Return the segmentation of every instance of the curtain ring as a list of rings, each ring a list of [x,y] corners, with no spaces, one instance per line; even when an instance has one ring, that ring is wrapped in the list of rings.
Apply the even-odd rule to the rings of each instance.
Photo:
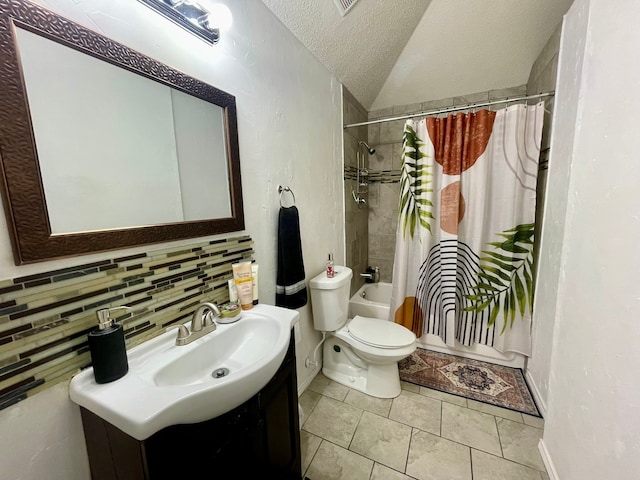
[[[278,189],[280,196],[279,200],[281,208],[285,208],[282,202],[284,193],[287,192],[291,194],[293,200],[293,204],[290,206],[295,206],[296,201],[294,193],[288,186],[286,187],[279,186]]]

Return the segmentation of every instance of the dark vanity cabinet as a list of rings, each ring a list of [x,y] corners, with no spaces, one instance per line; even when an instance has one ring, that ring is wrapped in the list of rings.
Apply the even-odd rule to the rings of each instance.
[[[301,463],[296,368],[294,342],[292,337],[285,359],[276,374],[259,393],[239,407],[217,418],[196,424],[170,426],[141,441],[137,440],[85,409],[81,408],[92,479],[96,480],[187,479],[268,479],[281,480],[301,478]]]

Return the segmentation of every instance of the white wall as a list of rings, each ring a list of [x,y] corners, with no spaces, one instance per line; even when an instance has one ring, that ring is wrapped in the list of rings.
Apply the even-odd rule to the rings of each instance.
[[[551,145],[555,107],[554,97],[545,99],[545,108],[541,147],[540,165],[537,182],[536,217],[535,238],[540,240],[545,208],[552,212],[553,218],[550,230],[555,230],[553,234],[548,230],[546,234],[553,245],[546,246],[547,239],[543,239],[547,260],[542,266],[544,283],[536,287],[535,304],[532,327],[532,356],[527,360],[526,373],[527,383],[531,389],[541,413],[545,417],[548,392],[548,381],[550,373],[550,353],[552,344],[555,306],[559,268],[558,261],[561,252],[563,227],[566,208],[566,196],[561,196],[569,180],[570,162],[556,162],[553,166],[553,188],[556,193],[556,199],[553,204],[546,204],[545,199],[549,175],[548,160]],[[551,36],[533,64],[527,85],[527,95],[557,90],[556,85],[562,25],[561,20]],[[564,132],[557,133],[563,140],[556,148],[570,151],[573,145],[572,126],[566,123]],[[534,261],[540,271],[540,241],[534,250]],[[572,108],[575,117],[576,100],[572,102],[562,102],[564,108]],[[566,96],[561,90],[558,95]],[[536,280],[542,278],[536,274]],[[560,153],[561,158],[567,154]]]
[[[422,18],[408,41],[372,105],[371,110],[383,109],[395,106],[466,95],[471,93],[526,84],[531,66],[561,17],[566,11],[572,0],[529,1],[467,1],[431,0]]]
[[[212,47],[167,21],[140,3],[130,0],[38,0],[41,4],[89,28],[100,30],[107,36],[236,96],[246,229],[255,241],[256,259],[260,266],[260,297],[262,302],[274,303],[275,293],[278,185],[289,185],[294,191],[301,219],[302,244],[307,279],[323,270],[327,252],[335,252],[337,263],[344,262],[344,211],[342,189],[342,128],[341,85],[284,27],[260,1],[238,0],[226,2],[233,14],[234,24],[217,46]],[[75,413],[72,422],[66,412],[74,406],[56,387],[0,412],[0,436],[8,447],[0,449],[0,478],[81,480],[88,479],[85,454],[76,447],[82,435]],[[14,265],[8,234],[3,217],[0,221],[0,280],[85,263],[113,256],[113,252],[18,267]],[[310,304],[301,309],[302,342],[298,351],[298,383],[305,386],[313,371],[304,367],[304,358],[311,354],[320,336],[312,328]],[[148,246],[118,251],[118,256],[154,249]],[[56,436],[56,446],[52,445],[51,431],[65,433]],[[54,448],[62,455],[42,455]],[[51,424],[43,424],[40,417],[44,412]],[[210,0],[200,0],[203,5],[212,4]],[[17,435],[17,429],[28,433]]]
[[[637,50],[640,43],[640,4],[635,0],[612,2],[576,0],[565,20],[560,56],[555,124],[552,144],[541,260],[541,282],[548,282],[547,288],[557,285],[555,305],[546,292],[547,300],[537,302],[538,311],[548,309],[550,316],[542,321],[554,321],[546,425],[541,447],[553,480],[637,479],[640,468],[640,389],[638,378],[640,367],[640,284],[638,280],[640,232],[640,146],[638,142],[636,113],[640,108],[640,63]],[[549,264],[557,260],[559,264],[557,280]],[[560,211],[566,203],[566,215],[554,210],[556,202]],[[564,186],[553,175],[563,175]]]
[[[563,80],[556,87],[550,157],[547,175],[546,199],[544,207],[540,240],[538,269],[534,309],[532,355],[527,364],[527,376],[543,414],[546,415],[549,393],[549,380],[551,373],[551,358],[559,285],[561,281],[561,267],[566,223],[568,192],[572,166],[570,159],[573,151],[579,112],[580,85],[583,79],[583,59],[589,10],[583,4],[577,3],[573,8],[571,16],[566,16],[563,22],[558,76]]]

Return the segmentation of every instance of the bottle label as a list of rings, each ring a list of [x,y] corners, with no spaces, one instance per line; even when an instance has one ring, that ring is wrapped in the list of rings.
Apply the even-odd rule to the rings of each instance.
[[[327,277],[332,278],[335,276],[334,266],[330,264],[331,265],[327,265],[326,274],[327,272]]]

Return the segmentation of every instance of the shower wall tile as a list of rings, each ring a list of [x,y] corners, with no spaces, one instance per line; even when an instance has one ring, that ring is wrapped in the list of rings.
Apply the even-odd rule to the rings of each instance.
[[[223,303],[228,301],[227,280],[233,277],[231,263],[251,258],[253,254],[253,243],[249,235],[196,243],[124,257],[118,257],[98,262],[3,281],[0,285],[0,409],[5,408],[69,378],[91,364],[86,335],[97,326],[95,310],[123,305],[132,307],[133,311],[118,318],[124,328],[127,346],[131,347],[163,333],[166,327],[188,319],[198,304],[204,301]]]
[[[403,161],[402,157],[403,147],[403,143],[393,143],[392,162],[392,169],[397,170],[401,170]]]
[[[344,159],[345,169],[344,192],[345,210],[346,264],[355,272],[351,282],[351,293],[355,292],[365,282],[357,273],[365,271],[368,264],[368,204],[358,206],[353,199],[352,192],[356,187],[353,170],[357,165],[358,141],[364,141],[372,145],[376,145],[368,139],[369,127],[363,126],[344,130]],[[366,122],[368,118],[368,113],[346,88],[343,88],[343,110],[345,123],[355,123]]]
[[[350,134],[344,134],[344,160],[345,166],[357,167],[357,161],[356,154],[358,146],[358,139]]]
[[[374,155],[368,156],[368,168],[371,170],[391,170],[393,167],[393,144],[381,144],[376,147],[376,151]]]
[[[489,91],[479,92],[456,97],[453,98],[453,105],[462,105],[475,102],[480,102],[489,100]]]
[[[376,234],[369,234],[369,255],[372,257],[377,257],[384,256],[384,252],[383,239],[384,235]]]
[[[388,107],[390,108],[381,109],[369,112],[368,115],[369,120],[378,119],[378,118],[387,117],[393,115],[393,107]]]
[[[517,87],[494,90],[489,92],[490,100],[496,100],[510,97],[514,97],[526,95],[527,85],[522,85]],[[496,110],[504,108],[512,104],[506,102],[492,105],[490,108],[495,111]]]
[[[379,138],[380,124],[371,124],[369,125],[368,126],[368,143],[371,145],[377,146],[380,142],[379,143]]]
[[[349,91],[349,90],[343,87],[343,123],[348,124],[366,122],[368,118],[368,114],[366,110]],[[352,135],[360,140],[366,141],[367,137],[367,126],[362,126],[360,127],[353,127],[348,130]]]
[[[558,58],[557,54],[551,58],[550,62],[535,81],[528,86],[528,93],[532,94],[545,92],[555,90],[555,84],[557,72]],[[543,151],[550,147],[553,105],[553,98],[547,98],[545,101],[545,109],[541,147]],[[532,102],[537,104],[537,101]]]
[[[562,22],[560,22],[537,57],[531,69],[528,81],[528,85],[530,85],[536,81],[549,64],[554,62],[553,57],[557,55],[559,51],[560,41],[561,36]]]
[[[398,211],[384,208],[370,208],[369,228],[369,240],[370,244],[373,236],[378,235],[395,235],[398,218],[397,212]]]
[[[374,183],[369,186],[369,191],[368,195],[369,203],[368,202],[370,213],[369,217],[375,216],[375,212],[373,210],[379,208],[380,188],[381,183]],[[370,217],[368,220],[370,221]]]
[[[560,40],[561,27],[560,23],[541,51],[533,65],[529,77],[529,81],[527,85],[527,93],[532,94],[555,91]],[[538,176],[536,200],[536,228],[534,234],[539,239],[543,217],[548,169],[549,150],[554,108],[554,98],[547,98],[545,102],[545,112],[541,145],[540,166]],[[539,256],[537,241],[534,250],[534,263],[537,264]]]
[[[394,234],[377,234],[369,236],[369,255],[373,257],[384,257],[388,251],[394,249],[395,241],[395,231]]]
[[[426,101],[421,104],[421,111],[426,111],[438,109],[448,107],[454,106],[454,101],[453,97],[451,98],[442,99]]]
[[[351,260],[350,266],[355,274],[366,271],[368,264],[368,229],[367,220],[363,214],[349,214],[347,217],[347,224],[353,227],[349,229],[352,233],[348,236],[347,244],[348,248],[347,254]]]
[[[400,183],[393,183],[391,184],[380,184],[380,203],[381,207],[392,212],[396,215],[399,201],[400,189]]]
[[[369,264],[372,266],[378,266],[380,269],[380,282],[392,283],[393,265],[393,256],[389,259],[388,254],[383,257],[369,257]]]
[[[361,140],[366,142],[369,143],[368,140],[368,126],[363,126],[352,128],[355,132],[357,140]],[[365,116],[361,121],[363,122],[367,121]]]
[[[405,122],[405,120],[394,120],[396,121],[391,121],[380,124],[379,140],[379,144],[392,144],[402,140],[402,136]]]
[[[508,88],[492,90],[488,92],[489,96],[488,100],[493,100],[502,99],[508,97],[521,96],[526,95],[528,85],[524,84],[519,86]]]
[[[367,120],[367,115],[366,111],[364,111],[357,105],[352,101],[345,101],[343,104],[343,120],[345,124],[355,123],[359,123]]]
[[[393,115],[398,115],[416,113],[420,112],[422,108],[422,103],[413,103],[415,104],[410,104],[392,107]]]

